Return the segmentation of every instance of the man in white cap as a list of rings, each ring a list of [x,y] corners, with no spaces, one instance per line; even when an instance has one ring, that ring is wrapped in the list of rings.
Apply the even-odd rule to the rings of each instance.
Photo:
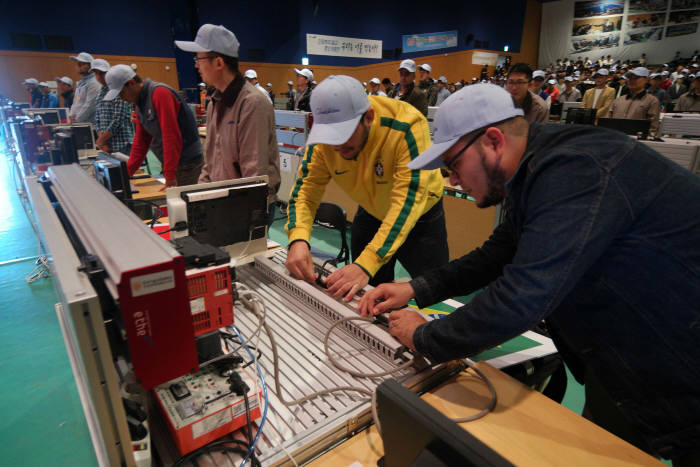
[[[70,108],[72,105],[74,98],[73,80],[66,76],[56,78],[57,86],[60,95],[63,99],[63,107]]]
[[[39,82],[34,78],[28,78],[23,81],[24,86],[27,91],[30,104],[31,107],[35,108],[39,108],[41,104],[42,95],[39,89]]]
[[[248,69],[244,74],[244,78],[260,92],[264,94],[272,104],[272,102],[268,92],[259,84],[258,76],[256,71],[252,69]]]
[[[680,111],[700,111],[700,75],[691,75],[690,79],[692,80],[691,85],[691,89],[680,97],[677,103],[675,110]]]
[[[556,102],[560,94],[559,90],[556,86],[557,80],[551,77],[547,82],[547,86],[543,89],[542,93],[547,96],[547,100],[550,106],[552,102]]]
[[[265,87],[267,89],[265,89],[274,107],[275,96],[275,93],[272,86],[272,83],[268,82]]]
[[[90,69],[93,58],[89,53],[82,52],[75,56],[70,56],[70,59],[76,62],[76,68],[78,73],[81,77],[80,81],[76,84],[73,103],[69,112],[69,116],[72,122],[87,122],[92,123],[94,119],[95,110],[97,102],[97,97],[101,89],[100,85],[96,80]]]
[[[435,106],[437,98],[438,88],[435,82],[430,76],[432,69],[430,65],[425,63],[417,67],[419,81],[418,86],[426,95],[428,106]]]
[[[149,79],[142,80],[129,65],[120,64],[110,68],[105,79],[109,89],[103,100],[113,100],[118,97],[136,106],[137,120],[135,134],[127,166],[130,177],[138,170],[150,149],[161,162],[165,179],[165,186],[162,191],[169,187],[196,184],[203,165],[202,147],[193,111],[179,93],[166,84],[155,82]]]
[[[316,279],[308,245],[315,213],[327,185],[332,178],[359,206],[351,227],[351,247],[353,262],[329,275],[324,283],[335,298],[345,297],[349,301],[364,285],[393,281],[395,260],[399,260],[412,277],[447,262],[448,252],[442,202],[443,180],[439,171],[411,171],[406,167],[409,161],[430,145],[429,127],[425,118],[411,105],[395,100],[366,95],[361,83],[353,77],[333,75],[321,82],[312,95],[311,102],[314,124],[308,138],[306,152],[290,197],[286,229],[290,243],[286,266],[293,276],[311,282]]]
[[[548,110],[547,105],[543,99],[529,89],[533,74],[530,66],[524,63],[516,63],[509,68],[506,83],[506,90],[511,94],[514,103],[516,107],[522,109],[525,117],[527,121],[547,122],[548,118]]]
[[[547,100],[547,96],[543,94],[542,89],[544,85],[545,81],[546,73],[542,70],[536,70],[532,72],[532,79],[529,84],[529,90],[536,95],[540,96],[543,100]]]
[[[412,105],[417,109],[425,116],[427,116],[428,108],[428,104],[427,97],[423,91],[415,87],[414,81],[415,77],[416,66],[414,61],[409,59],[404,59],[401,63],[398,69],[399,73],[399,82],[392,92],[389,97],[407,102]]]
[[[437,106],[441,105],[451,94],[447,88],[447,80],[445,76],[440,76],[437,83],[438,89],[437,98],[435,104]]]
[[[41,101],[39,107],[42,108],[58,108],[58,98],[55,94],[50,92],[50,89],[47,82],[39,82],[39,89],[42,95]]]
[[[203,80],[215,89],[211,96],[212,102],[207,108],[206,163],[199,178],[199,182],[219,181],[267,174],[270,183],[268,220],[271,222],[280,181],[279,158],[273,109],[269,102],[270,98],[267,94],[263,97],[250,82],[243,78],[238,68],[239,43],[234,33],[222,26],[207,24],[200,27],[194,42],[176,41],[176,45],[183,50],[196,53],[195,63]]]
[[[582,100],[582,108],[597,109],[596,114],[596,120],[601,117],[606,118],[612,103],[615,98],[615,89],[611,88],[606,85],[609,75],[609,71],[604,68],[600,68],[594,73],[595,87],[586,91]]]
[[[571,76],[567,76],[564,78],[565,90],[558,96],[557,102],[561,103],[568,102],[577,102],[581,100],[581,94],[579,90],[575,87],[575,79]]]
[[[294,107],[290,110],[311,112],[310,103],[310,97],[312,93],[311,84],[313,80],[313,72],[307,68],[298,69],[294,67],[294,71],[296,75],[296,92],[294,98]]]
[[[288,89],[286,93],[282,93],[282,94],[287,96],[288,100],[286,108],[288,110],[293,110],[294,108],[294,104],[296,95],[296,91],[294,88],[294,84],[291,80],[287,82]]]
[[[450,182],[467,190],[482,208],[504,201],[506,217],[481,248],[407,283],[385,284],[364,294],[359,306],[361,314],[389,312],[389,332],[404,344],[435,363],[471,356],[521,334],[544,320],[560,354],[576,378],[586,385],[586,417],[653,455],[697,461],[700,452],[699,347],[697,331],[700,278],[700,183],[698,177],[643,144],[619,133],[602,128],[528,123],[503,89],[490,85],[474,85],[450,96],[436,112],[434,144],[409,164],[409,168],[434,169],[443,165],[452,171]],[[452,296],[463,296],[482,289],[480,294],[448,316],[428,322],[413,309],[398,309],[414,298],[421,309]]]
[[[369,82],[370,93],[368,94],[372,95],[384,97],[387,97],[387,94],[382,91],[380,87],[381,82],[380,81],[377,77],[373,77]]]
[[[649,80],[649,70],[645,67],[637,67],[628,73],[628,83],[629,93],[624,96],[618,97],[612,104],[609,111],[609,117],[613,118],[634,119],[643,119],[650,120],[650,133],[656,134],[659,126],[660,110],[660,103],[658,99],[647,92],[646,87]]]
[[[688,87],[686,85],[682,76],[679,71],[678,75],[680,75],[675,79],[672,78],[673,83],[666,89],[667,95],[670,102],[669,110],[673,110],[681,95],[682,95],[688,91]]]
[[[104,99],[109,89],[106,82],[106,74],[110,69],[110,65],[105,59],[94,59],[91,65],[91,70],[102,87],[97,99],[94,128],[98,136],[95,144],[101,151],[109,153],[118,152],[126,155],[130,154],[134,133],[131,115],[132,111],[132,105],[118,98],[111,100]]]
[[[652,73],[649,77],[649,88],[647,89],[648,93],[655,97],[659,100],[661,110],[664,110],[667,102],[666,92],[662,89],[659,86],[661,82],[661,77],[660,73]]]

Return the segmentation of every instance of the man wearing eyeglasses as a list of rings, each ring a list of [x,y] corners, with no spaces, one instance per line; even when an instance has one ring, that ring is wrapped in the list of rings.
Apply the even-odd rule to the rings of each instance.
[[[530,122],[547,122],[548,118],[548,110],[546,101],[528,89],[533,75],[532,69],[526,63],[517,63],[510,68],[506,82],[506,90],[511,94],[515,107],[523,110],[525,119]]]
[[[183,50],[195,53],[195,65],[206,84],[215,88],[211,97],[213,102],[207,107],[206,161],[199,178],[199,183],[225,180],[267,174],[269,181],[268,206],[268,224],[272,223],[277,191],[280,184],[279,154],[277,145],[274,112],[269,95],[257,83],[257,75],[253,69],[245,73],[254,79],[254,83],[241,74],[238,68],[239,43],[234,33],[222,26],[207,24],[201,26],[194,41],[175,41],[175,45]]]
[[[316,279],[309,247],[312,226],[316,210],[331,178],[359,205],[351,227],[351,250],[353,262],[330,274],[325,280],[328,292],[337,299],[343,297],[348,301],[367,284],[375,285],[393,280],[395,260],[400,261],[412,277],[446,263],[449,257],[442,197],[444,182],[439,170],[427,171],[409,170],[406,165],[430,144],[429,128],[425,117],[409,103],[376,96],[367,96],[361,83],[352,77],[333,75],[321,82],[311,96],[311,108],[314,120],[297,180],[290,195],[286,228],[290,242],[286,265],[292,276],[313,283]]]
[[[384,284],[364,295],[358,307],[363,315],[390,311],[389,331],[405,345],[437,363],[476,354],[513,338],[544,320],[561,356],[578,381],[586,384],[586,417],[652,455],[673,459],[675,465],[696,465],[700,455],[700,371],[700,330],[700,178],[641,143],[618,132],[592,127],[528,123],[504,90],[492,85],[475,85],[449,97],[436,112],[434,144],[407,166],[413,169],[434,169],[444,165],[453,171],[449,181],[471,194],[481,208],[504,201],[506,217],[482,246],[459,259],[402,284]],[[421,309],[452,296],[463,296],[484,288],[483,292],[445,318],[427,321],[413,309],[398,309],[414,298]]]
[[[133,175],[140,167],[150,148],[162,164],[165,183],[164,190],[169,187],[196,184],[204,164],[201,144],[193,112],[179,93],[166,84],[155,82],[149,79],[142,80],[129,65],[121,65],[113,66],[106,75],[105,79],[109,89],[104,98],[105,102],[119,98],[136,106],[137,120],[134,139],[127,165],[129,174]]]

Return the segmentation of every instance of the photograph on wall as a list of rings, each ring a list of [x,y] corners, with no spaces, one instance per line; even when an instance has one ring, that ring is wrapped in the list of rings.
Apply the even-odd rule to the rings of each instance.
[[[574,18],[584,18],[601,16],[616,15],[622,14],[624,9],[624,0],[593,0],[591,1],[583,1],[575,2],[574,10]]]
[[[647,27],[662,26],[664,25],[665,13],[653,13],[651,14],[628,15],[626,24],[628,29],[634,29]]]
[[[629,45],[633,44],[659,40],[662,38],[663,30],[663,25],[662,27],[658,27],[646,29],[640,29],[626,32],[625,36],[624,45]]]
[[[700,8],[700,0],[672,0],[671,5],[671,10],[689,9],[696,8]]]
[[[582,36],[586,35],[613,32],[621,30],[622,20],[622,16],[590,19],[574,20],[573,23],[572,36]]]
[[[673,37],[692,34],[696,33],[698,29],[698,23],[693,23],[689,24],[685,24],[668,26],[667,25],[665,37]]]
[[[658,12],[665,11],[668,4],[668,0],[630,0],[628,14],[632,14],[650,12]]]
[[[696,22],[700,20],[700,10],[686,10],[684,11],[671,12],[669,17],[668,24],[669,25],[687,23]]]
[[[586,36],[580,37],[572,38],[571,45],[572,53],[581,53],[599,49],[604,49],[619,46],[620,35],[618,34]]]

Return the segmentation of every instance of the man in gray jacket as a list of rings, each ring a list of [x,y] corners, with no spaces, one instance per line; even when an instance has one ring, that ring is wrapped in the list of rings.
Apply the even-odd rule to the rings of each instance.
[[[76,67],[81,79],[76,85],[72,105],[69,112],[69,116],[72,122],[86,122],[93,123],[97,102],[97,97],[101,89],[101,85],[96,80],[94,76],[90,71],[93,58],[89,53],[82,52],[75,56],[70,56],[70,59],[76,62]]]
[[[199,29],[194,42],[184,41],[175,41],[176,46],[185,51],[196,53],[195,64],[205,83],[215,88],[211,102],[207,108],[207,137],[205,150],[206,160],[199,178],[199,183],[260,175],[269,176],[270,189],[268,200],[270,217],[280,182],[279,157],[275,128],[274,111],[267,96],[256,90],[252,84],[244,79],[238,68],[238,58],[239,42],[234,34],[222,26],[206,24]]]

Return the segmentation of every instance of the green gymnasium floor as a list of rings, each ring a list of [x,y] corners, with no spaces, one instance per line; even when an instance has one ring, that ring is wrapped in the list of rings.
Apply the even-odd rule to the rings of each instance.
[[[34,269],[38,248],[38,242],[13,183],[12,164],[3,152],[0,164],[0,282],[0,316],[4,324],[0,332],[0,369],[3,383],[0,392],[0,408],[4,414],[0,420],[0,436],[3,441],[0,448],[0,464],[10,466],[20,465],[35,466],[95,466],[96,459],[54,309],[57,298],[50,278],[27,284],[23,278]],[[337,232],[315,229],[312,247],[326,251],[337,252],[339,241]],[[569,376],[569,384],[563,405],[580,414],[583,403],[583,389]],[[276,220],[270,231],[270,239],[286,245],[286,236],[283,229],[284,219]],[[406,272],[399,268],[396,277],[406,276]]]

